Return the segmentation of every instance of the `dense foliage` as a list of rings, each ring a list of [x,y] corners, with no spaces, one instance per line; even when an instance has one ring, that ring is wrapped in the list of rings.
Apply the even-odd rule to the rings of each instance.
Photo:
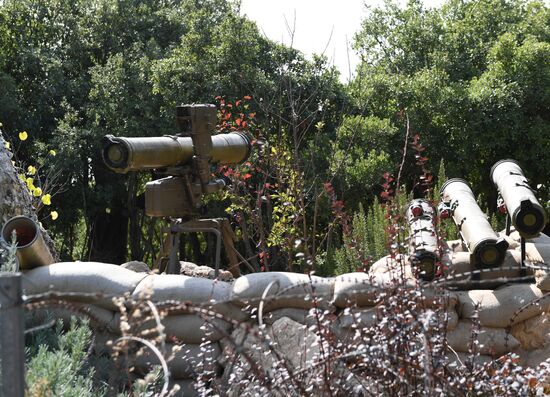
[[[155,136],[174,132],[174,106],[180,103],[215,102],[220,106],[221,129],[245,128],[263,145],[243,168],[221,170],[234,181],[221,203],[211,199],[202,211],[204,215],[229,216],[240,239],[239,247],[256,270],[287,269],[300,271],[313,268],[330,274],[341,260],[357,253],[337,254],[340,245],[358,247],[349,241],[364,241],[365,250],[356,266],[380,254],[382,226],[379,204],[373,201],[383,190],[383,172],[393,174],[392,186],[423,195],[422,178],[428,168],[435,171],[444,158],[448,176],[467,178],[482,199],[482,206],[494,211],[495,193],[487,176],[494,161],[507,157],[519,160],[546,203],[548,190],[546,152],[548,147],[550,95],[550,10],[542,2],[513,0],[448,1],[439,8],[425,8],[419,0],[411,0],[403,8],[388,0],[383,7],[368,10],[354,44],[362,59],[353,81],[343,87],[337,72],[320,57],[308,60],[296,50],[271,42],[260,34],[255,24],[239,14],[239,4],[227,0],[125,1],[7,0],[0,7],[0,79],[2,86],[0,120],[25,175],[26,165],[38,166],[33,172],[56,176],[52,181],[30,184],[35,195],[50,194],[46,199],[58,220],[44,215],[46,226],[54,233],[62,259],[88,259],[119,263],[134,258],[152,263],[159,246],[159,225],[145,218],[136,198],[149,175],[117,175],[104,168],[100,156],[100,139],[107,133],[123,136]],[[422,168],[415,159],[414,135],[424,147]],[[21,130],[29,133],[24,145],[17,139]]]
[[[0,126],[14,153],[19,172],[33,195],[41,220],[55,238],[61,259],[88,259],[116,263],[137,259],[152,263],[159,249],[159,224],[145,218],[137,199],[150,175],[117,175],[105,168],[100,157],[101,138],[106,134],[121,136],[157,136],[175,132],[174,107],[181,103],[218,103],[221,130],[246,129],[255,139],[256,149],[250,161],[239,167],[217,170],[233,182],[227,192],[208,201],[202,210],[205,216],[228,216],[239,239],[238,248],[256,271],[278,270],[315,271],[322,276],[361,270],[392,249],[392,225],[407,197],[425,195],[437,199],[437,191],[446,176],[467,178],[481,197],[482,206],[493,212],[497,197],[488,178],[490,166],[502,157],[520,161],[546,206],[549,194],[550,104],[550,8],[541,1],[509,0],[448,0],[439,8],[425,8],[420,0],[411,0],[404,6],[389,0],[382,7],[368,10],[354,44],[362,59],[354,79],[345,87],[323,57],[306,58],[298,51],[263,38],[255,24],[241,15],[237,0],[0,0]],[[29,336],[28,367],[29,395],[102,395],[106,385],[94,389],[85,351],[91,334],[87,327],[73,327],[64,336],[59,328]],[[457,377],[456,383],[489,387],[493,381],[493,367],[489,371]],[[406,327],[396,340],[409,342],[410,329]],[[502,376],[510,382],[507,368],[514,363],[506,362]],[[457,230],[449,224],[445,233],[450,238]],[[418,319],[409,326],[421,329],[423,323]],[[423,377],[412,371],[413,385]],[[399,309],[404,302],[396,298],[392,304]],[[378,357],[364,356],[370,365]],[[393,210],[384,206],[393,197]],[[386,358],[379,361],[385,372]],[[385,315],[395,322],[394,312]],[[479,377],[490,380],[479,384]]]

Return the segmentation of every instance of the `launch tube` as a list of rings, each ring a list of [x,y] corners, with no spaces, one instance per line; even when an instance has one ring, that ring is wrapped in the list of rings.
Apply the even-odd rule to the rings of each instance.
[[[185,164],[191,161],[195,153],[192,138],[176,136],[148,137],[131,138],[125,137],[116,137],[108,135],[104,137],[102,154],[105,164],[112,170],[119,173],[125,173],[129,171],[139,171],[163,168]],[[248,136],[241,132],[212,135],[212,148],[210,152],[210,162],[218,164],[237,164],[246,160],[250,154],[251,142]]]
[[[456,178],[446,181],[442,187],[440,192],[442,200],[450,210],[451,215],[460,232],[462,238],[468,248],[471,255],[471,260],[476,267],[481,268],[490,268],[500,266],[504,259],[508,244],[504,239],[500,238],[492,228],[485,215],[479,207],[476,201],[473,193],[466,180]]]
[[[521,236],[525,238],[530,238],[537,237],[544,228],[547,222],[547,214],[536,198],[532,188],[530,187],[521,167],[516,161],[507,159],[508,160],[501,160],[494,164],[491,170],[491,178],[505,203],[507,211],[511,219],[512,223]]]

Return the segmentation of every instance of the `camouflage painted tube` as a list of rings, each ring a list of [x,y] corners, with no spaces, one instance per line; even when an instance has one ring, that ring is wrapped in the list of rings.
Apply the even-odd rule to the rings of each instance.
[[[500,266],[503,262],[508,244],[504,239],[500,238],[492,228],[485,215],[479,207],[476,201],[473,193],[466,180],[455,178],[445,182],[440,191],[441,197],[460,232],[462,238],[470,253],[471,263],[478,268],[487,268]]]
[[[436,267],[439,257],[438,241],[437,232],[435,226],[435,210],[429,202],[423,199],[415,199],[410,202],[407,208],[406,215],[409,226],[409,256],[411,264],[420,278],[427,281],[433,280],[436,273]]]
[[[192,138],[175,136],[129,138],[125,137],[115,137],[111,135],[104,136],[102,154],[105,164],[112,170],[119,173],[125,173],[129,171],[137,171],[155,169],[186,164],[191,161],[195,153]],[[251,142],[248,136],[241,132],[225,133],[212,136],[212,147],[210,154],[212,163],[225,164],[237,164],[246,160],[250,154]]]
[[[49,249],[46,245],[39,227],[37,223],[31,219],[25,216],[17,216],[12,218],[6,223],[2,229],[2,237],[5,242],[10,242],[12,238],[12,232],[16,233],[17,250],[16,254],[20,269],[29,269],[40,266],[46,266],[52,264],[54,261]]]
[[[508,213],[514,226],[523,238],[530,238],[537,237],[544,228],[547,222],[547,214],[536,198],[519,164],[514,160],[501,160],[494,164],[491,170],[491,178],[503,199]]]

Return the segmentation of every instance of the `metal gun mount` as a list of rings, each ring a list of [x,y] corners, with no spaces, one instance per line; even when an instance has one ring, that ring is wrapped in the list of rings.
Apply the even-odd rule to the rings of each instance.
[[[105,164],[115,172],[124,173],[131,171],[153,170],[164,178],[148,182],[145,187],[145,212],[148,216],[170,218],[171,223],[161,254],[169,251],[167,273],[179,273],[178,257],[180,233],[205,232],[214,233],[217,239],[215,266],[217,275],[219,267],[221,244],[222,238],[230,265],[229,269],[235,277],[241,275],[236,258],[238,253],[233,244],[235,238],[227,220],[221,219],[198,219],[197,209],[200,205],[202,196],[219,191],[225,187],[225,180],[212,178],[212,166],[216,164],[237,164],[243,162],[249,157],[251,150],[251,141],[245,133],[240,132],[212,135],[216,124],[216,109],[214,105],[205,104],[179,105],[176,110],[176,119],[180,132],[174,136],[133,138],[105,136],[102,153]],[[160,254],[154,267],[160,267],[164,259]]]

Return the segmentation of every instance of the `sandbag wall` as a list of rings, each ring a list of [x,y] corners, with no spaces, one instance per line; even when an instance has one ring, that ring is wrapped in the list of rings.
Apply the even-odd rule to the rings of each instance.
[[[511,351],[519,352],[526,365],[533,366],[550,357],[550,275],[544,264],[550,259],[550,238],[545,236],[527,242],[528,262],[545,266],[532,271],[536,278],[536,283],[511,283],[492,289],[448,290],[443,282],[419,285],[405,257],[383,258],[374,264],[368,273],[349,273],[331,279],[301,274],[276,272],[248,274],[230,282],[178,275],[161,275],[136,272],[113,265],[87,262],[61,263],[28,271],[24,280],[25,294],[30,297],[51,292],[66,299],[86,305],[82,308],[102,331],[104,340],[130,335],[153,340],[167,361],[172,383],[180,386],[180,396],[195,395],[200,384],[211,385],[225,381],[234,346],[229,342],[244,332],[243,324],[266,324],[268,331],[275,323],[288,328],[289,322],[314,326],[321,316],[330,323],[331,330],[343,344],[357,337],[357,331],[381,321],[380,304],[385,294],[391,293],[394,286],[421,292],[422,307],[432,310],[446,329],[448,343],[459,361],[467,354],[473,326],[478,334],[480,361],[489,360]],[[453,280],[453,269],[467,269],[464,252],[459,243],[450,243],[446,262],[449,278]],[[139,354],[129,355],[138,376],[147,373],[159,360],[149,349],[141,349]],[[516,263],[518,244],[512,244],[507,256],[510,263]],[[512,233],[510,242],[517,241]]]

